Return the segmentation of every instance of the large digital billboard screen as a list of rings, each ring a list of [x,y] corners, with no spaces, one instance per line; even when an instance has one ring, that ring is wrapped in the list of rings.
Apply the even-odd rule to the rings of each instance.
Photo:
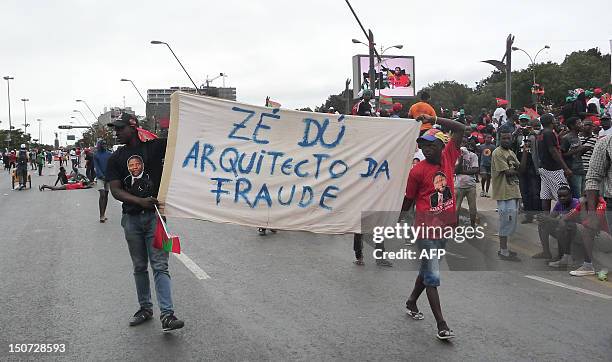
[[[404,56],[384,55],[379,59],[375,57],[374,67],[378,84],[375,91],[376,96],[381,95],[396,98],[406,98],[415,96],[414,56]],[[370,61],[368,55],[355,55],[353,58],[353,93],[354,98],[359,98],[365,89],[370,89],[369,73]]]

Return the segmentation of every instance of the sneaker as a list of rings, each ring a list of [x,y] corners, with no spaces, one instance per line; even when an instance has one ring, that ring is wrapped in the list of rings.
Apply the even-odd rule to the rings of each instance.
[[[518,259],[517,253],[512,251],[509,251],[509,255],[507,256],[501,253],[501,251],[498,251],[498,255],[501,260],[510,261],[517,261],[515,262],[521,261],[519,257]]]
[[[261,236],[265,236],[266,234],[266,229],[264,228],[258,228],[258,235]]]
[[[377,265],[380,266],[388,267],[392,267],[393,265],[390,261],[383,259],[377,259],[376,262]]]
[[[485,195],[484,191],[481,191],[480,196],[481,197],[485,197]]]
[[[592,265],[587,265],[583,264],[581,267],[575,270],[569,272],[570,275],[575,276],[582,276],[595,275],[595,271],[593,266]]]
[[[139,325],[152,318],[153,314],[153,313],[152,309],[146,308],[140,308],[134,315],[131,319],[129,323],[130,326],[135,326]]]
[[[165,332],[182,328],[184,327],[184,323],[183,321],[178,319],[174,314],[167,314],[160,316],[160,318],[162,326],[162,330]]]
[[[562,267],[566,267],[574,263],[571,255],[562,255],[564,256],[560,259],[556,261],[552,261],[547,264],[551,267],[559,268]]]

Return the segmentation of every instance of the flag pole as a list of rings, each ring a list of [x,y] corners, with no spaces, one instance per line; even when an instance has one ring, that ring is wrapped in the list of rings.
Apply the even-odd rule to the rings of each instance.
[[[163,219],[157,206],[158,205],[154,205],[156,211],[160,221],[161,221],[162,226],[167,236],[169,236],[169,234],[167,230],[166,225]]]

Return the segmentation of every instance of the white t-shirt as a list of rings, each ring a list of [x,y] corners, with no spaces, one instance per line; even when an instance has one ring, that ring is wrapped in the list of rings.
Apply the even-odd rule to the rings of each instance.
[[[605,136],[612,135],[612,127],[611,127],[607,130],[601,129],[598,134],[599,139],[600,138]]]
[[[415,159],[419,159],[417,160],[422,161],[426,158],[425,157],[421,149],[417,149],[413,157],[413,161]]]
[[[463,160],[463,169],[472,168],[478,168],[479,166],[478,156],[474,153],[467,150],[462,152],[462,157],[459,158],[457,162],[459,162],[459,160]],[[457,188],[470,188],[476,186],[476,175],[471,175],[459,174],[456,175],[455,184]]]
[[[599,117],[601,111],[600,102],[598,98],[594,97],[587,102],[587,108],[589,104],[595,104],[597,108],[597,113]]]
[[[506,121],[507,120],[506,111],[504,108],[500,107],[498,107],[495,111],[493,115],[493,118],[497,119],[498,123],[498,125],[503,125]]]

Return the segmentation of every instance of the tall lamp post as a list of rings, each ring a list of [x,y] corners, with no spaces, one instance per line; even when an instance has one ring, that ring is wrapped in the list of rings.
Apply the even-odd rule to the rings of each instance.
[[[10,80],[14,80],[14,77],[8,76],[4,76],[3,79],[7,81],[7,86],[8,106],[8,110],[9,128],[7,140],[7,146],[10,148],[11,137],[12,129],[11,113],[10,88]]]
[[[41,146],[43,144],[41,136],[42,136],[41,129],[41,125],[42,119],[37,119],[36,121],[38,122],[39,126],[39,134],[38,141]]]
[[[201,93],[199,89],[185,68],[168,43],[161,41],[154,40],[149,43],[156,45],[162,44],[167,46],[170,51],[177,61],[194,86],[196,90],[197,93],[201,95]]]
[[[75,109],[75,110],[72,111],[75,113],[79,113],[84,120],[87,125],[92,128],[93,131],[93,129],[92,124],[88,121],[81,111]]]
[[[27,120],[27,115],[26,102],[27,102],[30,100],[26,98],[22,98],[21,101],[23,102],[24,106],[24,136],[26,136],[27,132],[27,125],[28,127]]]
[[[518,47],[511,47],[512,51],[521,51],[527,55],[531,62],[532,71],[533,75],[532,92],[533,102],[534,100],[535,109],[537,112],[538,104],[538,99],[537,94],[533,93],[536,83],[536,65],[537,57],[540,53],[542,51],[546,49],[550,49],[550,46],[546,45],[544,47],[539,50],[533,58],[532,58],[528,52]]]
[[[145,104],[146,107],[147,102],[139,90],[135,85],[133,81],[129,79],[123,78],[119,81],[126,82],[130,82],[142,100]]]
[[[529,53],[522,49],[518,47],[512,47],[512,51],[521,51],[527,55],[531,62],[532,69],[533,75],[533,84],[536,84],[536,77],[535,68],[537,57],[540,53],[542,51],[546,49],[550,49],[550,46],[546,45],[536,53],[535,57],[532,58]]]
[[[89,106],[85,100],[80,99],[76,99],[76,102],[80,102],[84,103],[93,116],[96,121],[97,121],[97,117],[90,107]]]

